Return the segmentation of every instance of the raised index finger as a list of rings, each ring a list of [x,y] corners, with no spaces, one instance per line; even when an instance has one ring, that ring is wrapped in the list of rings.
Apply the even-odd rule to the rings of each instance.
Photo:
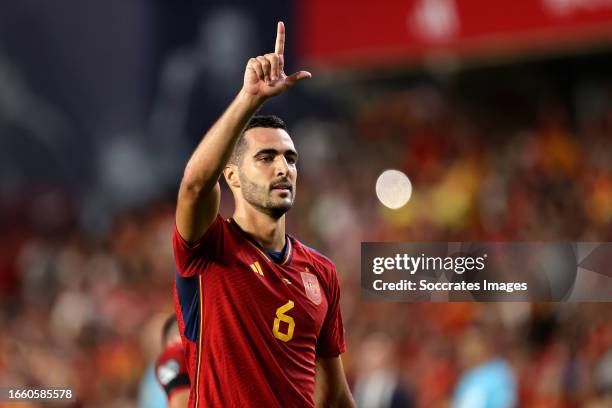
[[[284,54],[285,33],[285,29],[283,21],[279,21],[277,27],[277,32],[275,48],[275,53],[278,54]]]

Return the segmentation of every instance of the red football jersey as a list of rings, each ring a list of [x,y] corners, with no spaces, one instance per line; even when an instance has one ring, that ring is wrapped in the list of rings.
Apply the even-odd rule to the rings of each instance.
[[[158,358],[155,365],[155,374],[158,381],[166,393],[169,400],[172,393],[178,390],[189,388],[190,384],[186,362],[184,346],[180,343],[174,343],[167,346],[162,352]]]
[[[330,260],[287,235],[287,247],[284,259],[276,264],[255,241],[234,222],[218,216],[205,234],[197,243],[189,244],[179,234],[175,227],[173,240],[175,257],[178,270],[175,281],[175,303],[181,335],[185,346],[189,372],[192,385],[189,407],[263,407],[270,408],[313,407],[315,357],[335,357],[345,351],[344,332],[339,304],[340,292],[335,268]]]

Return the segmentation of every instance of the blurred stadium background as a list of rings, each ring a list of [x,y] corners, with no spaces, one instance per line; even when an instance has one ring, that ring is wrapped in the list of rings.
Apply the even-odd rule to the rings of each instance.
[[[460,1],[456,0],[193,2],[135,0],[47,2],[24,0],[0,5],[0,386],[71,386],[79,398],[74,407],[164,406],[152,383],[149,366],[159,351],[161,323],[172,310],[173,259],[170,240],[175,196],[182,169],[192,148],[240,87],[246,58],[270,51],[277,19],[287,24],[287,67],[311,69],[315,79],[266,104],[263,111],[286,118],[301,155],[297,206],[289,214],[289,232],[331,257],[340,270],[348,350],[343,359],[353,391],[361,407],[450,407],[471,368],[490,359],[507,362],[519,387],[507,386],[521,407],[612,407],[612,312],[609,303],[531,304],[527,303],[455,304],[363,303],[359,297],[359,253],[361,241],[570,240],[612,241],[612,2],[605,0]],[[398,211],[385,210],[373,194],[376,177],[387,168],[399,168],[410,177],[414,190],[410,203]],[[224,191],[222,214],[231,215],[231,197]]]

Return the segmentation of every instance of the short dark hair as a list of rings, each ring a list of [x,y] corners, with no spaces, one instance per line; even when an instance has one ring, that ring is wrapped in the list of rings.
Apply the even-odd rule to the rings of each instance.
[[[173,315],[169,316],[164,323],[162,329],[162,338],[161,336],[162,343],[162,347],[165,347],[168,340],[171,335],[173,330],[178,328],[178,322],[176,317],[173,313]]]
[[[266,128],[281,129],[287,131],[287,127],[284,121],[276,115],[256,115],[250,119],[237,141],[229,161],[230,164],[238,165],[241,161],[246,147],[246,142],[243,135],[250,129],[259,127]]]

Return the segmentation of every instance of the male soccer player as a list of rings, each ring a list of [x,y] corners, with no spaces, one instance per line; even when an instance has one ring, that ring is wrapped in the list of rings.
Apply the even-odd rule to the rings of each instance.
[[[186,365],[185,352],[179,332],[176,317],[173,315],[165,321],[162,331],[162,345],[163,349],[155,364],[155,374],[158,381],[166,393],[169,408],[186,408],[189,397],[190,383]]]
[[[187,164],[179,190],[173,243],[177,268],[175,298],[179,325],[185,346],[192,385],[189,407],[228,407],[284,408],[321,406],[330,407],[354,407],[339,355],[345,350],[344,333],[339,305],[339,286],[334,265],[326,258],[285,233],[285,214],[292,206],[296,195],[297,153],[282,121],[275,117],[252,117],[266,99],[280,94],[312,74],[302,70],[288,76],[283,71],[285,27],[278,22],[275,52],[250,59],[246,67],[243,86],[236,98],[204,137]],[[234,196],[235,210],[233,218],[225,220],[218,214],[220,202],[219,178],[222,172]]]

